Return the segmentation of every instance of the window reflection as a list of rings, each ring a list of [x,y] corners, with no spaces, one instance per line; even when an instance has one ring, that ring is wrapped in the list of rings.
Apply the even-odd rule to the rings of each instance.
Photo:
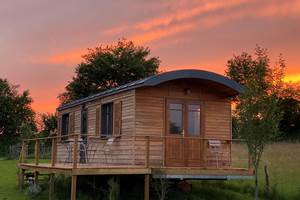
[[[198,136],[200,133],[200,105],[188,105],[188,131],[189,135],[194,136]]]
[[[183,114],[182,113],[182,104],[169,103],[169,130],[171,134],[181,134],[182,132],[182,118]]]

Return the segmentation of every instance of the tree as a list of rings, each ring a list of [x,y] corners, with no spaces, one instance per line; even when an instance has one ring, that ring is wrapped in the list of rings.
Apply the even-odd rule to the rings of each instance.
[[[284,98],[279,100],[279,105],[283,115],[282,119],[280,122],[280,126],[279,126],[281,133],[281,138],[279,139],[290,139],[295,140],[300,139],[300,102],[297,100],[293,98]]]
[[[277,135],[279,131],[278,127],[281,116],[280,110],[278,104],[278,99],[277,95],[283,78],[278,71],[278,70],[283,68],[284,65],[272,67],[270,65],[270,61],[268,57],[267,50],[257,47],[255,50],[256,57],[254,58],[250,55],[246,53],[241,54],[228,61],[227,68],[227,76],[244,85],[244,94],[239,97],[237,101],[236,114],[237,131],[240,138],[244,139],[248,147],[249,154],[254,168],[255,176],[255,198],[258,199],[258,170],[262,155],[266,145],[272,141]]]
[[[66,91],[58,96],[62,104],[91,95],[117,86],[153,75],[158,73],[158,69],[160,62],[158,57],[149,57],[150,53],[150,49],[148,47],[136,46],[133,42],[123,39],[118,41],[116,45],[99,46],[93,49],[88,49],[89,53],[83,56],[84,61],[76,67],[75,74],[72,81],[65,87]]]
[[[41,117],[41,132],[40,130],[41,137],[49,137],[51,133],[52,132],[56,131],[57,127],[57,116],[55,114],[47,113],[43,113],[45,114],[41,114],[40,119]]]
[[[0,149],[2,153],[6,148],[7,150],[7,146],[18,143],[21,137],[31,137],[36,129],[34,121],[34,113],[31,107],[32,100],[30,96],[28,91],[24,91],[20,95],[18,91],[18,86],[12,85],[5,79],[0,79]]]

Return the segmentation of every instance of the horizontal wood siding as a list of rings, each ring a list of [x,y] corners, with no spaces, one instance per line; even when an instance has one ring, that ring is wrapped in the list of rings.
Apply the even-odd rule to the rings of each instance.
[[[136,134],[139,135],[152,135],[163,136],[164,134],[164,98],[162,97],[153,97],[141,96],[137,96],[136,99],[136,120],[135,124],[136,128]]]
[[[121,108],[122,112],[121,117],[121,134],[128,135],[133,135],[135,130],[134,128],[135,124],[135,90],[125,92],[121,93],[90,102],[85,105],[87,109],[88,113],[88,135],[93,136],[95,138],[90,140],[92,144],[94,139],[96,141],[99,143],[98,149],[93,159],[97,160],[97,162],[102,162],[105,155],[101,154],[105,145],[106,140],[100,140],[100,131],[96,134],[96,109],[101,107],[101,104],[111,102],[123,102],[119,105],[123,106]],[[60,116],[65,113],[70,113],[74,114],[74,134],[81,134],[81,106],[76,106],[76,107],[64,110],[58,113],[59,117]],[[58,149],[57,159],[61,162],[65,161],[67,157],[67,148],[66,144],[60,143],[59,142]],[[119,151],[118,145],[110,147],[113,148],[112,153]],[[101,115],[101,109],[99,109],[99,115]]]
[[[129,165],[140,166],[145,166],[147,157],[146,154],[147,151],[146,146],[146,138],[137,138],[133,137],[127,138],[118,138],[111,142],[107,140],[101,139],[94,137],[89,139],[89,146],[87,151],[88,163],[93,165],[106,166],[104,165],[111,166]],[[162,165],[162,160],[163,148],[161,139],[153,138],[149,140],[149,166],[154,167],[158,167]],[[69,144],[59,142],[57,145],[57,152],[58,156],[57,163],[73,163],[73,152],[71,149],[70,154],[67,150],[67,145],[73,145],[73,143]],[[78,155],[78,157],[78,163],[81,157]],[[73,149],[73,146],[70,147]]]
[[[227,139],[231,139],[231,105],[229,101],[218,102],[210,101],[206,101],[205,104],[205,134],[206,138]]]

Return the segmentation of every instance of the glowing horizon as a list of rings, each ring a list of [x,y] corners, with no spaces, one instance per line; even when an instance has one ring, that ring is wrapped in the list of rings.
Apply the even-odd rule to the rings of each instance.
[[[298,34],[300,30],[300,0],[279,1],[239,0],[220,1],[194,0],[183,0],[149,1],[127,0],[115,2],[105,1],[84,2],[79,0],[69,1],[43,1],[29,0],[25,2],[5,2],[0,8],[0,20],[2,27],[0,43],[3,48],[0,49],[0,60],[1,78],[6,78],[13,84],[21,85],[21,90],[28,89],[34,101],[33,108],[39,112],[54,112],[58,104],[57,95],[64,91],[64,87],[72,78],[76,65],[80,63],[82,55],[86,53],[88,48],[92,48],[101,44],[105,45],[114,42],[123,37],[133,41],[137,44],[147,46],[151,49],[151,56],[159,56],[162,61],[160,70],[167,71],[186,68],[198,68],[223,74],[225,70],[227,61],[235,55],[245,52],[253,53],[256,44],[269,49],[271,61],[275,61],[281,52],[287,63],[285,82],[300,82],[300,62],[299,58],[300,46],[300,38]]]

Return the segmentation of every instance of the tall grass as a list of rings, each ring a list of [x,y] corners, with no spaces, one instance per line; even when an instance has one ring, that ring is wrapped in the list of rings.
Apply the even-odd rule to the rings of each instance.
[[[267,199],[264,195],[264,188],[265,184],[263,166],[267,164],[270,178],[270,186],[271,190],[268,199],[277,200],[300,200],[300,143],[289,143],[283,142],[270,145],[267,147],[262,159],[261,167],[259,173],[260,189],[261,199]],[[191,193],[183,193],[175,187],[170,188],[168,195],[168,199],[177,200],[187,199],[191,200],[195,199],[200,200],[223,199],[242,200],[253,199],[253,180],[239,180],[217,181],[202,181],[196,180],[190,182],[193,184]],[[28,200],[32,198],[17,190],[17,160],[12,160],[0,159],[0,200],[4,199],[9,200]],[[108,176],[90,177],[80,176],[78,180],[78,199],[82,200],[95,199],[106,199],[109,188],[107,181]],[[133,200],[143,198],[143,176],[135,176],[122,176],[120,182],[120,190],[122,200],[127,199]],[[55,193],[61,197],[60,199],[69,199],[70,191],[70,179],[67,176],[56,179],[56,184]],[[42,186],[42,194],[33,199],[39,200],[48,199],[47,189],[48,185]],[[245,151],[237,145],[233,151],[242,155]],[[152,199],[157,199],[157,195],[155,195],[155,191],[151,190]]]

